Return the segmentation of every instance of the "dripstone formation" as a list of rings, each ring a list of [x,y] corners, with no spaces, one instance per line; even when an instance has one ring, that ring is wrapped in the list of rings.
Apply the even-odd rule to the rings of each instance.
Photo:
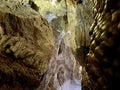
[[[90,50],[88,54],[87,61],[87,66],[86,68],[89,75],[89,77],[93,85],[92,86],[93,89],[91,90],[119,90],[115,88],[120,88],[119,86],[120,76],[120,70],[119,72],[120,64],[120,1],[118,0],[92,0],[94,3],[93,11],[94,15],[94,22],[91,27],[90,36]]]

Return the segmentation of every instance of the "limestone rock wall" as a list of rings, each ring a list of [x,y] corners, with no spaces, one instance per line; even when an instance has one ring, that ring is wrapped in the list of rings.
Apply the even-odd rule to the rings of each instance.
[[[76,18],[77,22],[76,27],[76,33],[75,31],[76,35],[75,38],[76,36],[76,42],[77,48],[81,47],[82,46],[88,46],[89,44],[89,39],[90,41],[89,34],[90,26],[92,25],[93,19],[93,14],[92,10],[93,4],[90,0],[84,0],[82,3],[77,5],[76,8],[76,14],[77,12]]]
[[[75,29],[75,37],[76,47],[77,45],[76,50],[76,56],[81,65],[82,65],[85,63],[86,53],[87,55],[89,48],[90,40],[89,33],[91,24],[92,26],[93,18],[93,14],[92,10],[93,4],[90,0],[85,0],[81,3],[76,5],[76,21],[77,21]]]
[[[65,5],[66,3],[66,14],[65,15],[67,19],[66,18],[66,22],[65,19],[63,19],[65,23],[64,22],[65,32],[70,32],[70,35],[69,36],[65,38],[66,43],[68,43],[74,52],[76,47],[75,36],[75,27],[77,23],[76,20],[76,8],[68,2],[70,1],[68,0],[66,0]]]
[[[93,89],[91,90],[115,90],[117,87],[118,89],[120,88],[118,83],[116,83],[120,81],[120,74],[119,70],[120,66],[120,45],[120,39],[119,41],[120,35],[120,1],[118,0],[92,0],[94,3],[93,11],[94,13],[94,22],[92,26],[91,25],[90,38],[91,36],[90,42],[91,42],[90,46],[90,50],[88,54],[87,63],[87,68],[86,68],[88,72],[90,78],[93,83]]]
[[[57,47],[54,52],[54,54],[53,54],[49,64],[49,69],[48,67],[47,71],[44,76],[42,82],[37,90],[59,90],[64,89],[62,90],[67,90],[68,87],[69,89],[72,85],[74,86],[75,84],[75,87],[71,87],[74,88],[75,88],[79,86],[79,89],[81,89],[81,81],[82,77],[81,70],[83,68],[79,69],[80,67],[80,65],[76,63],[76,61],[74,55],[73,55],[71,50],[70,47],[67,46],[64,42],[63,40],[60,44],[60,47]],[[65,87],[64,87],[64,83],[69,80],[70,80],[71,82],[70,86],[65,85]],[[79,80],[77,84],[75,80]],[[66,86],[66,89],[63,88],[65,88]]]
[[[34,10],[27,4],[18,3],[17,0],[0,0],[0,90],[32,90],[37,87],[38,87],[42,78],[42,76],[45,72],[47,68],[54,46],[54,42],[53,39],[54,38],[52,30],[48,24],[48,23],[39,13]]]

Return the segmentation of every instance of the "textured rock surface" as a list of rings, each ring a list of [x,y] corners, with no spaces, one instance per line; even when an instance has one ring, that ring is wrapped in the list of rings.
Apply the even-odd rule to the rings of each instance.
[[[92,25],[93,19],[93,15],[92,11],[93,3],[89,0],[85,0],[80,4],[76,5],[76,15],[77,13],[76,18],[77,22],[76,24],[75,33],[75,37],[76,47],[77,45],[76,50],[76,55],[81,65],[82,63],[82,66],[85,62],[85,58],[87,53],[88,53],[90,41],[89,34],[90,26]]]
[[[90,42],[91,42],[90,46],[90,50],[88,56],[87,64],[87,68],[86,68],[89,74],[91,81],[93,81],[93,89],[91,90],[116,90],[120,89],[118,81],[119,83],[120,79],[120,70],[119,72],[120,64],[120,39],[119,41],[120,35],[120,1],[118,0],[92,0],[94,3],[93,11],[94,13],[94,18],[95,20],[92,26],[91,27],[91,33],[90,31],[91,38]],[[117,88],[119,89],[116,89]]]
[[[75,39],[75,34],[76,18],[76,8],[72,5],[69,3],[67,2],[70,0],[61,0],[59,3],[59,1],[53,4],[52,1],[57,1],[55,0],[47,1],[43,0],[39,1],[40,0],[35,0],[35,1],[40,8],[39,11],[44,18],[48,12],[50,12],[56,16],[60,19],[59,21],[60,27],[61,25],[60,31],[65,31],[63,32],[71,31],[72,35],[70,37],[72,38],[69,38],[69,41],[68,38],[65,38],[67,43],[68,42],[71,44],[72,51],[73,50],[75,51],[76,46]],[[53,24],[52,26],[56,25],[54,24],[56,23],[52,23]]]
[[[88,54],[89,38],[89,33],[90,27],[93,21],[92,9],[93,3],[88,0],[84,0],[83,3],[75,4],[74,4],[68,0],[61,0],[61,2],[59,3],[54,4],[55,9],[52,8],[52,3],[51,6],[50,6],[52,11],[51,12],[55,14],[57,17],[57,15],[59,16],[58,19],[54,19],[50,24],[51,24],[54,30],[60,30],[64,29],[64,32],[66,32],[70,31],[71,34],[67,37],[64,38],[65,42],[65,43],[69,44],[70,48],[72,48],[72,49],[75,53],[77,61],[75,62],[77,62],[76,67],[74,70],[75,73],[74,73],[76,77],[77,78],[79,79],[80,74],[78,73],[78,69],[80,65],[79,64],[83,65],[82,66],[86,66],[84,65],[85,63],[85,59],[87,52]],[[82,82],[82,87],[84,90],[89,89],[90,89],[90,84],[91,86],[89,79],[87,75],[87,73],[84,67],[83,68],[83,70],[82,75],[83,73]],[[46,8],[45,10],[47,11]],[[66,14],[65,12],[66,9]],[[62,15],[64,14],[65,16]],[[61,5],[61,9],[60,7]],[[50,10],[49,8],[48,10]],[[59,13],[58,11],[59,9]],[[63,27],[60,27],[61,26]]]
[[[28,3],[25,3],[23,4],[14,0],[0,0],[0,90],[32,90],[39,85],[40,81],[42,78],[42,76],[45,72],[49,62],[52,50],[54,46],[53,38],[53,34],[51,29],[48,24],[46,20],[41,17],[38,12],[37,12],[31,8],[30,7]]]
[[[120,51],[120,44],[119,40],[120,36],[120,0],[91,0],[93,1],[87,0],[55,0],[57,2],[50,2],[54,0],[47,1],[49,0],[33,0],[39,5],[39,9],[32,1],[30,4],[29,0],[0,0],[0,90],[32,90],[39,85],[38,90],[55,90],[62,86],[66,80],[70,79],[74,81],[73,78],[81,79],[81,75],[79,72],[79,65],[78,61],[76,61],[74,56],[70,48],[74,51],[76,50],[77,60],[84,61],[79,63],[86,67],[86,71],[83,66],[82,73],[82,90],[115,90],[119,83],[115,83],[120,80],[120,75],[119,71],[120,65],[119,61],[120,57],[119,55]],[[46,15],[46,12],[51,12],[59,18],[53,20],[50,24],[54,30],[58,30],[66,32],[70,30],[71,36],[64,38],[65,43],[62,43],[62,47],[57,47],[52,54],[52,50],[55,44],[54,45],[53,39],[56,40],[53,36],[52,30],[49,26],[47,21],[42,18],[37,11],[39,10],[40,14],[44,16]],[[87,57],[87,62],[85,65],[85,55],[87,50],[86,46],[89,46],[89,42],[90,44],[90,50]],[[89,28],[92,22],[91,30],[89,33]],[[94,22],[91,14],[94,13]],[[90,34],[90,42],[89,40],[88,34]],[[88,71],[89,76],[90,77],[86,76]],[[66,44],[70,46],[70,47],[64,45]],[[91,9],[93,7],[93,13]],[[60,34],[56,34],[56,37]],[[94,2],[94,7],[92,5]]]
[[[66,85],[65,84],[65,88],[63,84],[67,81],[69,81],[70,79],[71,83],[70,84],[74,86],[78,86],[79,87],[79,90],[81,89],[81,81],[82,77],[81,70],[83,68],[79,69],[80,65],[76,63],[76,61],[74,55],[73,55],[71,50],[70,47],[66,46],[66,45],[63,40],[61,44],[60,42],[60,47],[58,47],[56,48],[52,57],[50,61],[49,67],[43,78],[43,79],[38,89],[36,90],[70,90],[68,89],[64,89],[66,88],[70,88],[71,86],[66,87],[68,86]],[[74,88],[76,87],[71,87]],[[78,89],[74,89],[77,90],[78,90]],[[72,90],[74,90],[73,88]],[[76,83],[77,82],[79,83]]]

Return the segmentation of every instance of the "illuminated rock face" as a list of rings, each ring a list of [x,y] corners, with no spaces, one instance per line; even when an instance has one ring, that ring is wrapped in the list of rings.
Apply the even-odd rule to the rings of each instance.
[[[28,6],[24,5],[20,4],[22,3],[17,3],[13,1],[12,2],[10,1],[1,0],[0,3],[0,90],[32,90],[37,87],[40,83],[41,78],[43,74],[44,74],[46,70],[52,53],[51,53],[54,47],[53,34],[51,29],[49,26],[47,21],[39,15],[40,14]]]
[[[93,24],[91,27],[90,35],[91,39],[90,42],[91,42],[90,46],[90,50],[88,56],[87,64],[87,68],[86,68],[88,72],[90,78],[93,82],[93,89],[91,90],[113,90],[120,87],[119,86],[118,82],[120,81],[120,70],[119,72],[120,64],[120,39],[119,41],[120,35],[120,1],[118,0],[91,0],[94,2],[94,6],[93,10],[94,14],[94,19],[95,19]]]
[[[82,67],[79,67],[81,66],[77,64],[75,59],[74,55],[73,55],[71,50],[70,47],[67,46],[63,40],[63,38],[59,38],[60,43],[59,43],[57,48],[55,49],[54,54],[53,54],[49,64],[49,66],[45,74],[44,75],[39,87],[39,88],[36,89],[39,90],[81,90],[81,85],[82,73],[81,75],[82,71]]]
[[[84,0],[83,3],[76,4],[71,2],[71,0],[62,0],[53,5],[48,1],[43,0],[39,1],[40,0],[35,0],[36,4],[40,7],[39,13],[40,12],[44,18],[44,16],[49,16],[49,12],[52,16],[52,13],[53,15],[48,21],[52,27],[54,31],[60,30],[59,31],[64,31],[65,33],[70,31],[72,33],[69,36],[64,38],[66,44],[66,42],[67,42],[72,50],[74,52],[75,52],[78,62],[77,60],[78,67],[79,65],[78,61],[83,65],[80,61],[85,62],[84,59],[84,58],[86,54],[84,54],[84,48],[80,48],[80,47],[84,47],[85,44],[84,43],[86,37],[86,46],[90,45],[89,44],[89,29],[91,24],[93,20],[92,19],[92,2],[91,4],[90,0]],[[87,87],[88,84],[86,79],[88,79],[87,74],[84,69],[84,80],[81,80],[87,85],[83,85]],[[76,77],[79,77],[79,75],[77,75],[77,69],[75,69]],[[58,34],[55,34],[56,38],[58,38],[59,32],[56,33]],[[54,18],[54,15],[57,17],[57,18]],[[51,20],[52,17],[55,19]],[[84,32],[85,30],[85,34]],[[52,22],[49,22],[50,21]]]
[[[82,45],[83,47],[84,38],[85,36],[84,35],[86,35],[86,42],[88,46],[89,42],[89,28],[91,24],[92,21],[94,21],[90,19],[92,19],[92,14],[91,16],[92,10],[92,5],[90,1],[91,0],[85,0],[81,3],[77,3],[79,4],[76,3],[82,1],[80,0],[61,0],[59,3],[58,1],[54,4],[53,5],[50,1],[44,0],[38,1],[40,0],[35,0],[35,2],[39,7],[40,8],[39,11],[43,17],[45,17],[47,12],[50,12],[59,18],[59,24],[58,27],[60,24],[62,28],[61,29],[59,28],[60,30],[64,30],[65,32],[70,31],[71,31],[71,33],[70,38],[65,38],[68,43],[69,41],[71,49],[74,51]],[[56,28],[56,22],[54,23],[53,23],[55,20],[51,23],[54,24],[51,26],[55,26],[55,30]],[[58,20],[56,20],[57,21],[58,23]],[[56,0],[52,0],[54,1]],[[84,33],[85,30],[85,34]]]
[[[89,33],[89,28],[91,24],[92,20],[91,8],[92,8],[91,2],[88,0],[50,0],[53,1],[58,1],[52,4],[46,0],[34,0],[37,4],[41,6],[39,10],[36,5],[28,3],[30,0],[0,0],[0,90],[32,90],[39,86],[38,90],[43,90],[44,88],[50,90],[58,89],[62,87],[67,88],[64,86],[69,84],[69,78],[73,78],[73,74],[77,79],[80,79],[79,66],[80,66],[76,60],[70,48],[74,51],[78,48],[80,52],[79,51],[77,57],[79,61],[85,52],[79,47],[87,45],[89,46],[89,41],[90,43],[90,50],[87,57],[87,63],[84,64],[89,75],[89,79],[94,82],[90,85],[86,79],[88,79],[87,74],[84,69],[85,76],[83,73],[82,86],[82,90],[116,90],[112,88],[118,84],[115,82],[120,80],[119,67],[119,63],[120,55],[119,57],[120,49],[120,44],[119,40],[120,36],[120,0],[92,0],[94,4],[93,10],[94,16],[94,22]],[[57,30],[56,28],[63,29],[65,33],[69,31],[70,33],[70,37],[64,38],[65,43],[68,42],[70,46],[66,48],[68,49],[63,48],[63,52],[55,56],[56,52],[53,53],[54,47],[54,39],[58,34],[54,37],[51,29],[47,21],[38,14],[38,9],[41,15],[45,16],[47,11],[52,11],[58,18],[54,17],[54,20],[50,24]],[[65,82],[66,77],[68,80],[67,84]],[[84,34],[86,34],[86,39],[84,38]],[[90,42],[88,35],[90,33]],[[67,51],[69,53],[63,53]],[[85,82],[87,83],[85,87]],[[83,42],[86,40],[86,43]]]

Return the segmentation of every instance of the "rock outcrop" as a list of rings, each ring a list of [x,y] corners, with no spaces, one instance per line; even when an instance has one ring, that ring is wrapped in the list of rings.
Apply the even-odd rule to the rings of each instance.
[[[18,2],[14,0],[0,0],[0,90],[32,90],[37,87],[39,85],[43,75],[46,71],[52,52],[54,47],[53,34],[52,30],[48,24],[48,22],[37,12],[30,7],[28,3]]]

